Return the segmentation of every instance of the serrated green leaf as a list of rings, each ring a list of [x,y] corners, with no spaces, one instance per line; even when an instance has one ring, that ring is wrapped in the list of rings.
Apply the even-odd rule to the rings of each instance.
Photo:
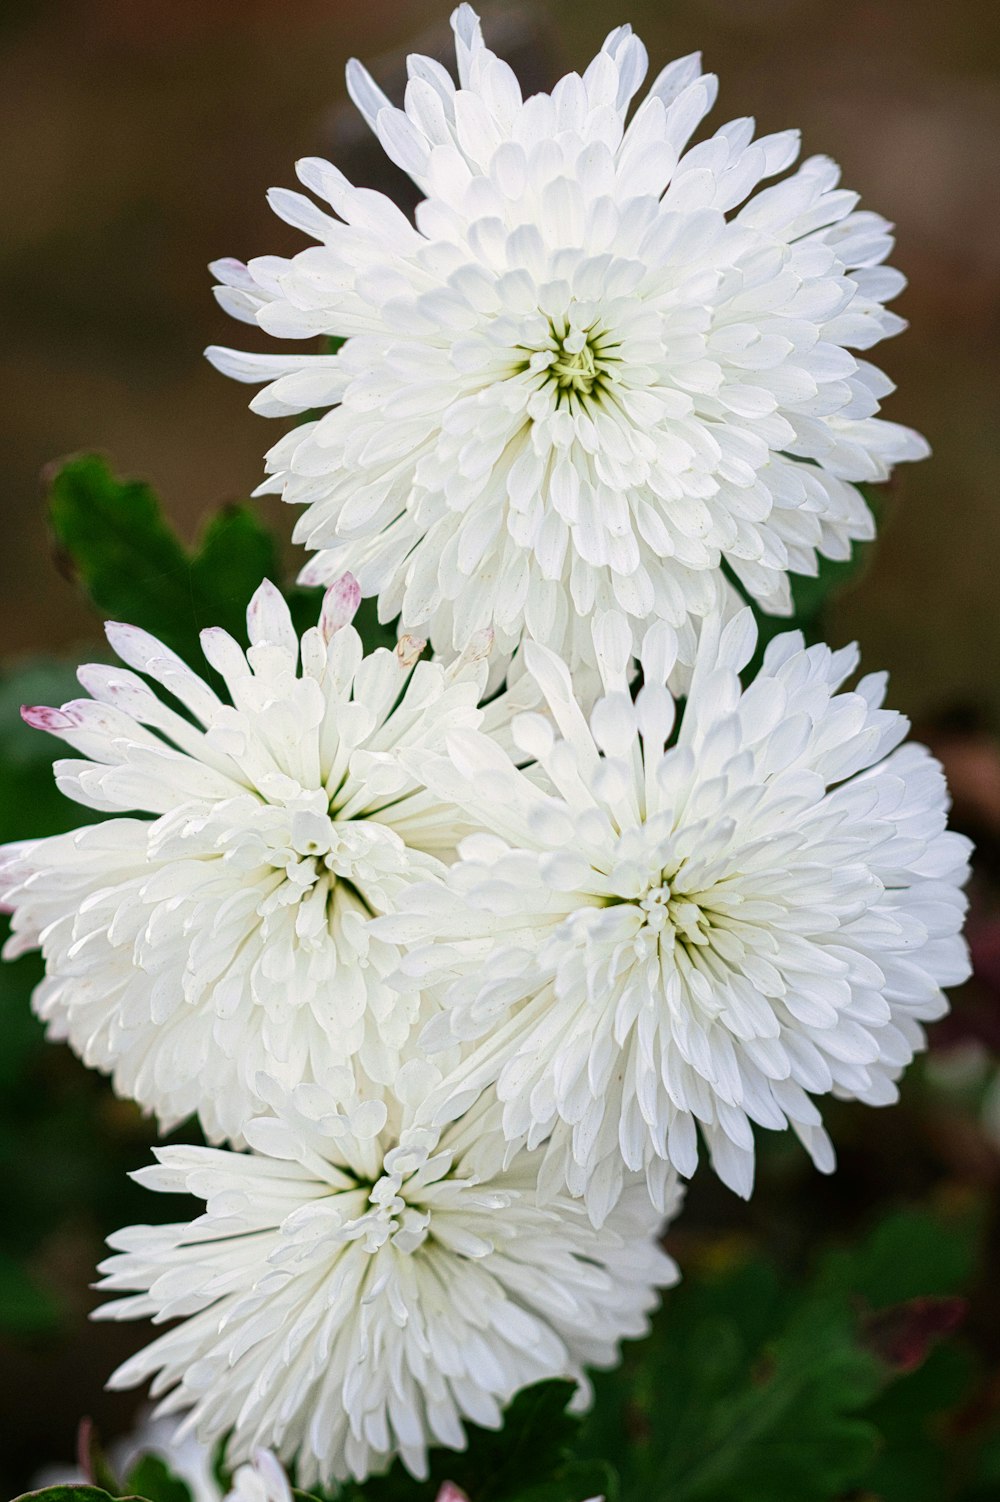
[[[722,1502],[752,1496],[760,1502],[783,1502],[794,1495],[798,1502],[820,1502],[856,1482],[875,1452],[878,1434],[871,1423],[857,1414],[878,1388],[875,1362],[858,1349],[845,1319],[834,1311],[810,1311],[763,1348],[740,1389],[708,1409],[699,1455],[688,1455],[675,1472],[670,1502]]]
[[[202,623],[222,626],[241,641],[245,638],[247,605],[252,594],[264,577],[280,584],[278,561],[274,539],[262,526],[253,512],[243,506],[229,505],[210,518],[201,535],[198,548],[190,559],[190,584],[199,614],[212,608],[214,620]]]
[[[552,1479],[537,1484],[520,1487],[512,1494],[512,1502],[583,1502],[596,1497],[604,1498],[606,1502],[616,1502],[620,1495],[620,1479],[614,1466],[607,1460],[580,1460],[564,1463]]]
[[[199,632],[207,626],[221,626],[244,645],[246,641],[246,608],[253,593],[264,577],[279,583],[279,565],[275,540],[249,508],[230,504],[209,519],[194,550],[188,551],[167,523],[153,490],[143,483],[118,480],[100,456],[84,455],[67,461],[55,474],[51,484],[50,517],[64,563],[102,615],[142,627],[177,652],[199,672],[211,678],[200,651]],[[396,645],[396,627],[379,623],[375,599],[363,601],[354,621],[367,650]],[[316,624],[324,590],[295,586],[285,591],[298,633]]]
[[[968,1217],[950,1222],[923,1212],[906,1210],[890,1214],[867,1237],[851,1247],[834,1249],[825,1256],[818,1273],[818,1287],[825,1292],[840,1292],[859,1297],[875,1310],[914,1299],[953,1296],[964,1291],[972,1274],[978,1249],[974,1222]]]
[[[535,1477],[537,1484],[556,1475],[564,1463],[579,1422],[566,1411],[576,1389],[573,1382],[553,1380],[536,1384],[521,1391],[506,1410],[502,1429],[497,1431],[477,1429],[466,1454],[458,1457],[459,1465],[452,1464],[448,1477],[479,1502],[500,1502],[504,1498],[518,1496]]]
[[[230,505],[210,520],[194,552],[188,552],[166,521],[153,490],[143,483],[118,480],[100,456],[82,455],[65,462],[53,477],[50,494],[50,520],[65,563],[101,614],[145,628],[201,671],[203,667],[198,640],[199,631],[210,626],[221,626],[243,643],[246,639],[245,613],[249,599],[263,577],[277,577],[278,565],[274,541],[248,508]]]
[[[12,1502],[116,1502],[108,1492],[98,1487],[88,1485],[60,1484],[23,1494]],[[117,1502],[153,1502],[152,1500],[131,1496],[117,1499]]]
[[[885,1502],[941,1502],[950,1495],[950,1483],[955,1464],[955,1454],[949,1443],[948,1422],[951,1414],[959,1409],[970,1389],[975,1366],[969,1352],[952,1343],[934,1349],[922,1367],[904,1380],[890,1384],[868,1412],[880,1435],[880,1452],[864,1480],[867,1488]]]
[[[160,1455],[148,1454],[139,1459],[124,1479],[124,1487],[131,1493],[144,1497],[150,1502],[192,1502],[192,1489],[181,1479],[174,1474]]]
[[[628,1499],[658,1498],[665,1502],[773,1502],[826,1502],[862,1475],[876,1448],[876,1431],[858,1412],[878,1390],[878,1364],[856,1343],[850,1310],[835,1303],[790,1311],[771,1270],[754,1264],[724,1276],[680,1289],[668,1299],[650,1362],[638,1389],[646,1436],[636,1443],[623,1494]]]
[[[384,1476],[369,1479],[361,1487],[345,1486],[337,1492],[338,1502],[432,1502],[446,1480],[461,1489],[474,1502],[514,1502],[530,1493],[534,1502],[555,1501],[555,1494],[545,1490],[551,1484],[557,1486],[564,1502],[583,1502],[572,1490],[576,1460],[571,1449],[579,1430],[579,1421],[566,1411],[576,1387],[572,1381],[550,1380],[522,1389],[507,1407],[502,1428],[490,1431],[467,1422],[468,1447],[461,1452],[434,1448],[429,1455],[430,1476],[423,1482],[415,1481],[398,1460]]]
[[[232,1431],[231,1428],[217,1440],[212,1451],[210,1463],[211,1474],[218,1488],[223,1495],[228,1494],[231,1489],[233,1471],[226,1461],[226,1454]]]
[[[794,1279],[757,1260],[719,1272],[690,1273],[668,1297],[649,1340],[633,1348],[623,1372],[598,1377],[596,1410],[586,1420],[577,1451],[621,1459],[623,1502],[834,1502],[857,1488],[900,1502],[924,1455],[926,1475],[942,1479],[956,1455],[942,1443],[947,1417],[968,1387],[970,1367],[962,1352],[944,1340],[955,1321],[946,1318],[972,1269],[976,1241],[969,1218],[948,1222],[911,1211],[891,1216],[853,1246],[823,1255],[814,1274]],[[905,1361],[886,1363],[879,1352],[885,1345],[916,1353],[914,1369]],[[913,1497],[930,1502],[957,1495],[953,1488],[934,1492],[922,1483]]]

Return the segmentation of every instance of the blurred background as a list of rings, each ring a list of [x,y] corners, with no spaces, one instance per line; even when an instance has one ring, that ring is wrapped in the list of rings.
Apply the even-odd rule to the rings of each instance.
[[[271,215],[263,199],[267,186],[293,184],[297,156],[362,150],[360,125],[344,109],[343,64],[357,53],[392,77],[422,31],[446,32],[445,0],[15,0],[0,5],[0,181],[4,226],[0,256],[2,435],[6,474],[0,578],[0,639],[7,654],[69,644],[93,629],[81,604],[49,566],[37,477],[46,462],[82,446],[107,449],[121,471],[152,479],[185,532],[223,498],[246,495],[262,476],[261,458],[277,429],[245,410],[250,391],[213,373],[200,354],[208,342],[247,344],[248,333],[215,308],[205,263],[219,256],[294,252],[301,238]],[[659,62],[700,47],[723,83],[711,124],[753,113],[764,131],[800,125],[806,153],[826,152],[842,164],[845,183],[898,225],[897,264],[911,280],[898,306],[913,327],[876,356],[900,388],[887,413],[927,434],[934,461],[903,469],[873,569],[836,610],[833,635],[862,638],[868,663],[892,670],[896,705],[922,715],[965,698],[1000,711],[1000,618],[994,590],[1000,521],[994,472],[995,409],[1000,380],[1000,7],[971,0],[945,7],[939,0],[636,0],[619,15],[593,0],[540,0],[524,7],[493,5],[495,44],[512,43],[536,88],[590,59],[611,24],[628,15]],[[353,163],[360,180],[375,182],[378,150]]]
[[[206,513],[253,490],[278,427],[246,411],[249,390],[217,375],[200,355],[208,342],[265,348],[265,339],[223,317],[210,295],[209,259],[293,252],[302,241],[266,209],[264,189],[293,183],[296,157],[328,154],[356,180],[395,193],[403,180],[368,143],[344,96],[344,62],[358,53],[398,98],[405,51],[447,52],[447,0],[5,0],[0,9],[0,188],[4,225],[0,255],[2,445],[6,456],[0,555],[0,652],[7,665],[72,652],[99,636],[97,621],[51,554],[39,476],[51,461],[79,448],[106,450],[119,472],[153,481],[182,536],[192,538]],[[1000,714],[1000,619],[996,591],[1000,518],[995,473],[995,408],[1000,382],[1000,6],[935,0],[634,0],[619,13],[594,0],[481,6],[491,43],[515,63],[529,92],[588,62],[610,25],[629,18],[647,43],[655,65],[699,47],[722,80],[719,104],[709,124],[752,113],[763,131],[802,126],[805,153],[826,152],[842,164],[845,184],[898,224],[897,264],[911,281],[898,307],[913,326],[874,356],[900,387],[886,412],[929,436],[933,460],[903,469],[885,504],[880,545],[863,578],[837,600],[825,626],[832,643],[860,637],[867,667],[891,669],[893,704],[910,713],[949,765],[960,825],[980,839],[972,927],[979,977],[936,1037],[938,1060],[899,1109],[864,1121],[846,1111],[838,1137],[844,1170],[831,1186],[778,1162],[775,1183],[798,1185],[799,1221],[758,1200],[753,1209],[705,1200],[703,1227],[733,1223],[771,1240],[802,1238],[810,1216],[859,1217],[888,1193],[991,1194],[997,1181],[1000,1104],[992,1063],[1000,1037],[1000,859],[1000,761],[993,734]],[[148,1128],[57,1048],[36,1059],[23,980],[2,983],[0,1165],[17,1187],[0,1256],[0,1369],[16,1360],[20,1379],[3,1418],[10,1485],[25,1483],[31,1464],[70,1457],[77,1417],[90,1411],[114,1433],[131,1406],[100,1395],[106,1373],[139,1339],[138,1331],[86,1327],[90,1271],[115,1216],[150,1212],[118,1182],[144,1158]],[[9,794],[1,802],[4,839],[40,832],[36,809],[11,796],[27,743],[0,737]],[[986,1347],[1000,1335],[1000,1312],[985,1304],[978,1317]],[[273,500],[262,511],[285,538],[293,518]],[[12,726],[21,691],[11,683],[0,706]]]

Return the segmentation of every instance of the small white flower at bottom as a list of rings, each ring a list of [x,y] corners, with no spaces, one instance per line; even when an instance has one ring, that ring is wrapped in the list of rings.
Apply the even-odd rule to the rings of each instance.
[[[585,1368],[614,1365],[622,1338],[644,1335],[660,1289],[675,1281],[677,1270],[656,1244],[660,1222],[640,1175],[631,1180],[603,1229],[594,1229],[581,1202],[564,1195],[540,1205],[537,1179],[543,1153],[519,1153],[504,1167],[505,1146],[488,1096],[442,1133],[421,1124],[440,1075],[421,1059],[410,1059],[391,1087],[369,1087],[343,1110],[314,1085],[284,1093],[261,1082],[277,1114],[247,1123],[248,1153],[171,1145],[157,1150],[158,1165],[135,1176],[153,1190],[192,1193],[206,1201],[205,1212],[189,1225],[136,1226],[112,1236],[102,1289],[127,1295],[97,1311],[100,1318],[150,1317],[180,1322],[120,1368],[110,1385],[124,1388],[151,1378],[160,1413],[191,1409],[187,1423],[209,1445],[228,1435],[227,1460],[239,1464],[261,1446],[272,1448],[305,1488],[382,1471],[397,1454],[415,1476],[426,1475],[428,1444],[465,1448],[464,1421],[497,1428],[504,1404],[522,1387],[549,1377],[573,1378],[586,1390]]]

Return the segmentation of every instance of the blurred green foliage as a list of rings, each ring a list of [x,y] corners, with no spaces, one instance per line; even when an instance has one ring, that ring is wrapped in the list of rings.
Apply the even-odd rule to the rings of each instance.
[[[168,1465],[159,1455],[150,1454],[140,1458],[125,1477],[124,1486],[127,1494],[139,1496],[149,1502],[190,1502],[190,1491],[187,1484],[172,1474]]]
[[[499,1433],[470,1426],[466,1452],[434,1451],[427,1480],[415,1481],[398,1461],[385,1476],[339,1488],[336,1502],[432,1502],[446,1480],[477,1502],[580,1502],[599,1493],[612,1502],[833,1502],[860,1495],[888,1502],[982,1502],[996,1473],[1000,1439],[995,1424],[969,1424],[967,1410],[981,1376],[975,1357],[953,1330],[975,1268],[978,1240],[968,1220],[905,1212],[889,1216],[858,1244],[828,1252],[797,1278],[757,1257],[738,1257],[729,1265],[695,1267],[666,1299],[649,1338],[631,1346],[621,1369],[597,1375],[595,1405],[582,1419],[566,1411],[575,1385],[554,1380],[526,1389],[510,1405]],[[187,1489],[158,1461],[144,1461],[125,1478],[122,1491],[158,1502],[188,1502]],[[37,1494],[37,1502],[74,1502],[61,1487]],[[949,1319],[927,1326],[928,1301]],[[887,1314],[895,1337],[884,1339]]]
[[[43,974],[40,958],[32,953],[0,966],[0,1179],[4,1186],[5,1213],[0,1220],[0,1334],[23,1336],[53,1332],[60,1322],[59,1301],[40,1274],[29,1268],[42,1242],[61,1225],[96,1219],[102,1224],[111,1224],[131,1186],[124,1175],[134,1165],[136,1141],[107,1133],[107,1091],[102,1081],[75,1067],[65,1076],[58,1067],[58,1053],[45,1045],[42,1026],[30,1011],[29,996]],[[63,702],[77,691],[74,672],[67,664],[35,661],[0,679],[0,842],[49,835],[77,826],[97,816],[65,799],[56,788],[50,767],[60,743],[26,727],[18,714],[21,704]]]
[[[910,1470],[915,1445],[928,1462],[946,1454],[926,1425],[930,1413],[943,1418],[972,1390],[974,1362],[962,1353],[963,1381],[955,1387],[953,1362],[938,1363],[938,1328],[950,1336],[964,1309],[957,1299],[973,1277],[977,1241],[966,1219],[950,1223],[922,1214],[900,1213],[885,1220],[860,1245],[824,1254],[813,1269],[794,1282],[783,1268],[752,1257],[720,1270],[689,1274],[665,1302],[649,1341],[634,1348],[627,1363],[624,1401],[618,1373],[599,1379],[596,1407],[586,1427],[605,1453],[623,1457],[622,1502],[789,1502],[829,1502],[865,1486],[887,1502],[958,1498],[960,1491],[914,1489]],[[883,1339],[878,1311],[891,1311],[895,1342]],[[946,1463],[954,1471],[957,1453],[951,1448]]]

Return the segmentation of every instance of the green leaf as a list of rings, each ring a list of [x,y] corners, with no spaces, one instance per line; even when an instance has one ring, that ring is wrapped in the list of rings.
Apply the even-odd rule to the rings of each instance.
[[[279,565],[273,540],[248,508],[233,505],[224,509],[209,522],[196,549],[189,553],[166,521],[154,492],[145,483],[118,481],[101,456],[83,455],[66,461],[53,476],[50,494],[50,520],[66,566],[101,613],[148,630],[194,666],[203,669],[197,634],[208,626],[221,626],[242,642],[246,641],[245,612],[251,595],[265,575],[276,579]]]
[[[555,1475],[547,1481],[518,1487],[510,1494],[519,1502],[582,1502],[595,1497],[603,1497],[606,1502],[618,1502],[620,1495],[620,1479],[614,1466],[607,1460],[567,1461],[559,1466]]]
[[[221,625],[240,640],[245,638],[245,615],[250,596],[265,577],[280,584],[279,567],[274,539],[261,525],[254,513],[244,506],[231,505],[213,515],[202,532],[198,549],[191,558],[189,576],[192,596],[199,612],[211,609],[214,613],[212,621],[203,624]],[[309,624],[315,624],[318,611]]]
[[[920,1369],[902,1381],[892,1383],[868,1412],[881,1437],[880,1452],[864,1481],[867,1488],[885,1502],[939,1502],[948,1497],[957,1455],[949,1442],[948,1419],[963,1405],[975,1374],[971,1354],[953,1343],[936,1348]]]
[[[232,1488],[232,1480],[233,1472],[226,1460],[226,1454],[232,1430],[230,1429],[218,1439],[212,1452],[210,1463],[211,1474],[220,1492],[225,1496]]]
[[[450,1479],[477,1502],[499,1502],[503,1498],[520,1496],[527,1487],[558,1477],[578,1428],[578,1421],[566,1411],[575,1391],[574,1382],[553,1380],[529,1386],[517,1395],[506,1411],[502,1430],[474,1429],[466,1454],[451,1458],[450,1464],[442,1465],[440,1454],[435,1457],[440,1480]]]
[[[601,1485],[609,1479],[609,1468],[601,1464],[582,1467],[571,1452],[580,1428],[579,1420],[565,1411],[576,1387],[573,1381],[549,1380],[523,1389],[507,1408],[502,1429],[488,1430],[466,1423],[468,1445],[464,1452],[436,1449],[429,1454],[430,1475],[426,1481],[416,1482],[398,1461],[383,1477],[371,1478],[359,1487],[348,1485],[337,1492],[338,1502],[348,1498],[366,1502],[433,1502],[443,1482],[450,1481],[475,1502],[581,1502],[595,1492],[576,1489],[593,1481]]]
[[[763,1502],[782,1502],[793,1495],[799,1502],[827,1498],[857,1480],[873,1454],[877,1440],[876,1430],[857,1413],[876,1391],[877,1379],[874,1362],[858,1349],[839,1311],[827,1310],[802,1316],[759,1352],[739,1390],[710,1403],[699,1455],[688,1454],[677,1470],[672,1496],[679,1502],[752,1496]]]
[[[956,1496],[953,1479],[966,1438],[949,1438],[948,1418],[969,1394],[975,1363],[949,1337],[963,1308],[959,1294],[972,1275],[978,1241],[969,1215],[944,1220],[915,1212],[893,1214],[856,1244],[824,1254],[815,1270],[797,1277],[757,1259],[720,1271],[689,1270],[682,1284],[668,1295],[649,1340],[630,1349],[623,1371],[598,1375],[595,1408],[585,1421],[575,1453],[605,1456],[621,1465],[623,1502],[831,1502],[859,1489],[891,1502],[926,1502]]]
[[[192,1493],[190,1487],[172,1472],[161,1456],[149,1454],[140,1458],[125,1478],[124,1485],[127,1491],[146,1498],[150,1502],[192,1502]]]
[[[995,1502],[1000,1493],[1000,1430],[995,1417],[991,1433],[986,1439],[976,1457],[972,1474],[960,1493],[961,1502]]]
[[[247,604],[264,577],[279,582],[279,563],[274,539],[247,506],[228,506],[210,518],[193,552],[185,548],[164,517],[155,493],[146,484],[117,480],[101,456],[85,455],[68,460],[53,476],[50,497],[50,518],[64,565],[103,615],[144,628],[178,653],[200,673],[212,677],[203,660],[197,635],[207,626],[220,626],[245,645]],[[396,626],[379,623],[375,599],[363,600],[354,622],[368,650],[396,645]],[[324,590],[294,586],[285,592],[298,633],[316,624]]]
[[[969,1283],[979,1249],[974,1222],[970,1217],[948,1221],[917,1210],[895,1212],[879,1224],[869,1236],[852,1247],[835,1249],[825,1257],[817,1277],[821,1289],[860,1297],[874,1310],[920,1298],[945,1298],[961,1293]]]
[[[681,1289],[668,1300],[652,1361],[638,1389],[646,1437],[633,1446],[633,1463],[624,1496],[661,1498],[665,1502],[768,1502],[825,1502],[857,1480],[874,1454],[877,1436],[873,1426],[858,1413],[879,1389],[878,1363],[856,1343],[850,1310],[833,1301],[788,1312],[772,1270],[752,1264],[724,1277]]]
[[[89,1417],[84,1417],[79,1424],[77,1439],[77,1449],[78,1463],[91,1484],[117,1497],[123,1489],[106,1453],[96,1426]]]
[[[88,1485],[60,1484],[23,1494],[12,1502],[116,1502],[108,1492],[98,1487]],[[117,1502],[153,1502],[153,1500],[130,1496],[118,1499]]]

